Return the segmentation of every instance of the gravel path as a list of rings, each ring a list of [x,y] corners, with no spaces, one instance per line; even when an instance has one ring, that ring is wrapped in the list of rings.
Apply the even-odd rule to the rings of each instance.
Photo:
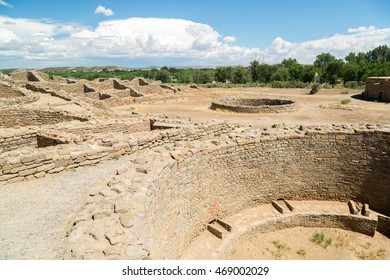
[[[90,188],[101,180],[114,176],[116,169],[124,165],[126,157],[122,157],[118,160],[114,160],[94,166],[80,168],[74,171],[68,171],[48,176],[42,179],[7,185],[0,187],[0,259],[61,259],[63,251],[63,242],[68,222],[81,203],[86,197]]]

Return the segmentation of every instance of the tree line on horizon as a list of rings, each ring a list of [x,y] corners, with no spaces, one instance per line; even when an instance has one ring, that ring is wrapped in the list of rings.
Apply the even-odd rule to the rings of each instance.
[[[249,66],[232,66],[211,68],[197,69],[190,68],[186,69],[170,67],[166,67],[149,69],[136,69],[129,71],[120,70],[108,71],[106,68],[99,72],[73,72],[47,73],[72,78],[92,80],[98,78],[118,78],[124,80],[130,80],[136,77],[143,77],[150,80],[160,80],[165,83],[173,83],[186,84],[191,83],[202,84],[210,87],[242,85],[257,86],[286,87],[306,87],[313,83],[328,85],[333,87],[337,84],[342,83],[344,87],[356,88],[363,86],[367,77],[374,76],[390,76],[390,48],[385,44],[365,53],[363,52],[355,53],[351,52],[343,59],[338,59],[330,53],[322,53],[317,56],[313,64],[301,64],[294,58],[284,59],[280,64],[269,64],[261,63],[256,60],[251,61]]]

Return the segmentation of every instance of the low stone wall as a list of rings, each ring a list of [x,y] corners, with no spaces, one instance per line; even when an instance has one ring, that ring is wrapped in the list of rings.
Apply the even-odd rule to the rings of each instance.
[[[51,146],[49,145],[40,145],[37,140],[38,137],[52,139],[51,143],[81,143],[88,140],[92,140],[102,134],[117,133],[127,133],[146,132],[151,130],[150,119],[136,119],[122,120],[92,120],[85,122],[80,122],[76,121],[60,123],[54,125],[38,126],[32,126],[13,129],[15,128],[0,130],[0,152],[11,151],[28,147],[36,147]]]
[[[390,238],[390,217],[385,216],[381,215],[379,215],[378,218],[378,222],[377,231],[381,233],[389,238]]]
[[[210,109],[214,110],[229,111],[241,113],[276,113],[292,111],[296,110],[295,101],[290,100],[268,99],[246,99],[230,98],[225,99],[214,100],[211,105]]]
[[[10,98],[21,97],[25,95],[21,92],[11,88],[11,87],[4,85],[0,83],[0,98]]]
[[[373,236],[378,222],[376,219],[371,219],[359,216],[346,215],[340,214],[320,214],[315,213],[311,214],[294,214],[287,216],[277,217],[259,222],[252,226],[249,230],[236,234],[224,241],[221,247],[216,250],[214,257],[218,259],[224,259],[230,255],[242,242],[258,234],[266,233],[299,226],[309,227],[334,228],[339,228]]]
[[[29,147],[33,147],[33,148],[37,147],[37,136],[36,131],[28,129],[10,129],[4,132],[0,131],[0,154],[9,151],[15,150],[20,148]]]
[[[159,146],[164,144],[182,140],[188,141],[202,138],[216,132],[228,132],[232,127],[225,123],[217,123],[214,125],[200,125],[196,127],[190,127],[167,130],[156,130],[145,134],[145,129],[150,130],[150,121],[145,119],[123,127],[125,131],[115,133],[115,127],[120,128],[119,123],[114,122],[104,127],[98,127],[90,126],[88,130],[84,127],[78,129],[69,127],[67,131],[64,127],[62,131],[85,134],[89,132],[92,133],[96,130],[99,132],[106,130],[114,132],[109,137],[103,133],[92,138],[87,137],[84,141],[89,140],[89,141],[77,144],[70,143],[65,145],[59,145],[52,147],[45,147],[38,149],[31,149],[15,150],[0,154],[0,184],[6,184],[43,177],[47,174],[56,173],[66,170],[76,168],[87,165],[95,165],[106,160],[113,159],[123,155],[128,155],[140,150]],[[143,132],[135,132],[140,128]]]
[[[15,107],[2,107],[0,110],[0,128],[23,127],[27,126],[42,125],[53,124],[72,120],[87,121],[87,118],[74,115],[72,115],[64,111],[51,110],[47,110],[47,108],[41,109],[27,109]]]

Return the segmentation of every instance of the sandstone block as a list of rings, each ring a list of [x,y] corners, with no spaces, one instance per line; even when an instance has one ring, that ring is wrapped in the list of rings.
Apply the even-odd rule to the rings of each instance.
[[[26,166],[20,165],[22,166],[15,167],[11,169],[10,168],[10,173],[13,174],[17,173],[21,171],[26,170]]]
[[[283,214],[284,211],[283,210],[282,206],[276,201],[272,201],[272,205],[279,213]]]
[[[18,177],[18,174],[10,174],[8,175],[4,175],[0,176],[0,182],[3,181],[5,181],[13,178]]]
[[[22,181],[26,180],[25,179],[24,177],[18,177],[11,179],[7,180],[7,183],[14,183]]]
[[[21,176],[26,176],[31,175],[37,172],[37,168],[31,168],[33,169],[29,169],[22,171],[21,171],[18,173],[20,177]]]
[[[117,244],[113,246],[110,246],[104,249],[103,252],[106,256],[115,255],[121,255],[122,253],[122,244]]]
[[[47,164],[42,166],[37,167],[37,171],[40,172],[52,169],[56,166],[52,163],[51,164]]]
[[[125,213],[120,215],[119,220],[123,227],[128,228],[132,228],[130,227],[134,226],[134,219],[133,215],[131,211],[129,211]]]
[[[22,155],[21,158],[20,157],[22,163],[34,161],[38,159],[38,154],[32,154],[28,155]]]
[[[108,204],[103,204],[99,209],[98,207],[97,212],[94,213],[92,217],[95,220],[100,219],[102,218],[111,216],[111,215],[113,212],[113,204],[106,203]]]
[[[47,173],[51,174],[60,172],[64,170],[66,168],[64,167],[57,167],[59,168],[55,168],[48,171]]]
[[[352,200],[351,199],[348,203],[349,209],[351,214],[355,215],[359,212],[354,201]]]
[[[46,173],[44,172],[40,172],[35,174],[34,173],[35,178],[42,178],[46,176]]]
[[[140,245],[136,245],[132,244],[126,247],[126,255],[132,260],[140,260],[148,256],[148,252]]]

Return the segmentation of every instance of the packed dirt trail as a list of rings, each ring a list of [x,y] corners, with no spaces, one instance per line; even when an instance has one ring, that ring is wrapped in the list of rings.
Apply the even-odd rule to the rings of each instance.
[[[94,166],[80,168],[76,171],[68,171],[48,176],[43,179],[23,182],[16,185],[0,186],[0,259],[62,259],[63,249],[63,240],[65,236],[68,222],[77,210],[81,201],[85,199],[91,187],[100,181],[114,176],[116,169],[125,163],[127,157],[123,157],[118,160],[114,160]]]

